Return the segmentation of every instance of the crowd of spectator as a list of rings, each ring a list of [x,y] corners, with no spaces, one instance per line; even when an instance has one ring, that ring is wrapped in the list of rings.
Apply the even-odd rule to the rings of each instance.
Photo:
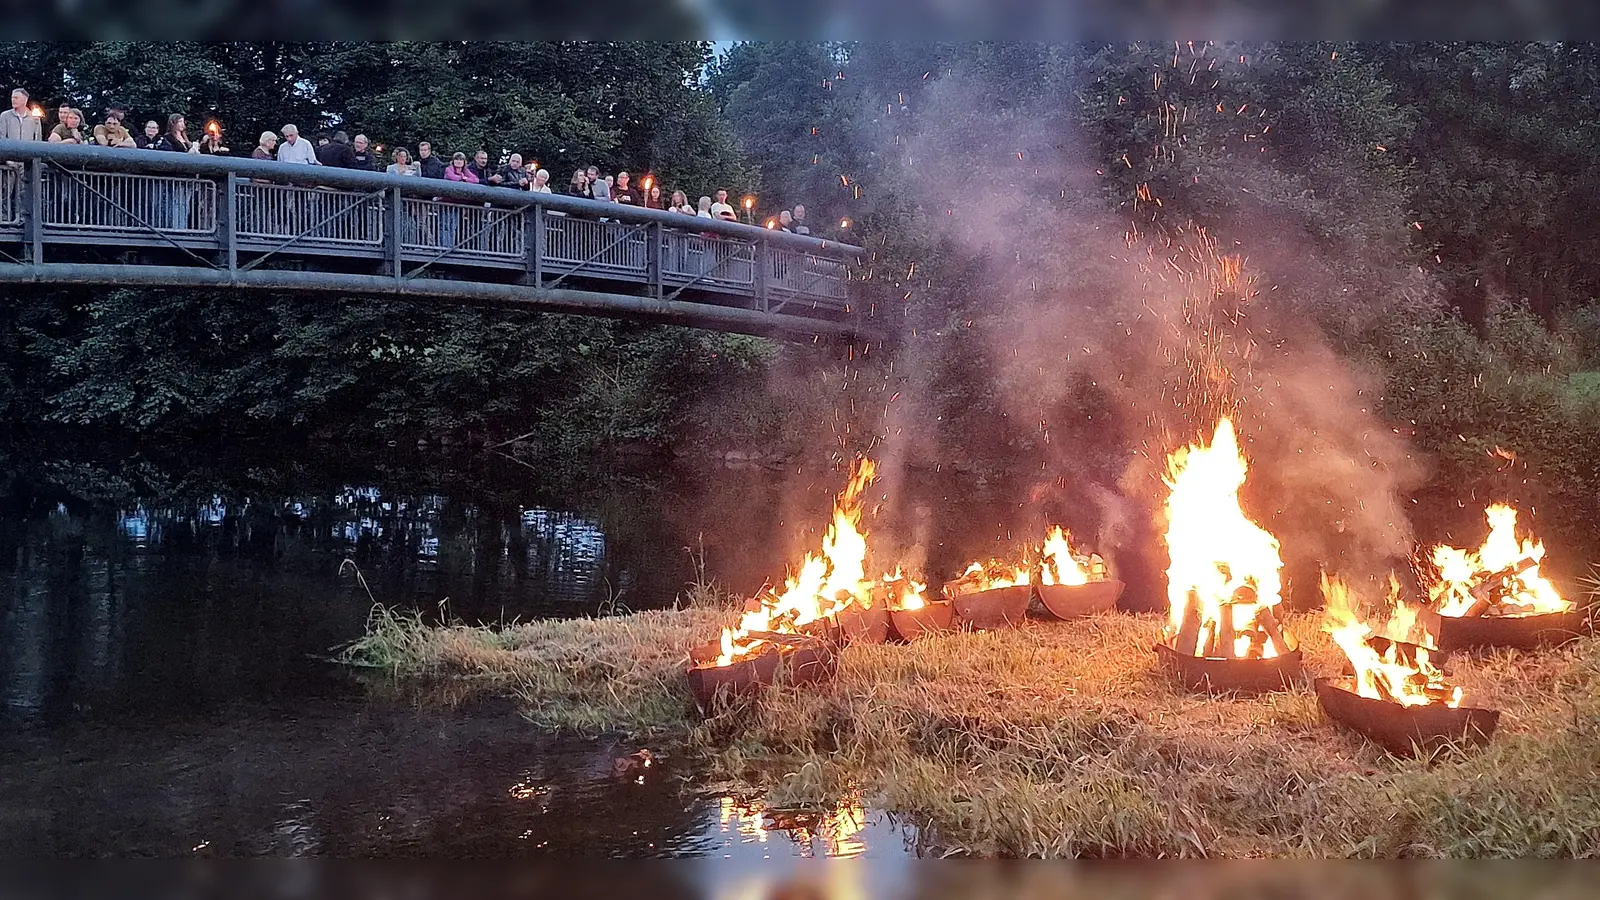
[[[308,140],[293,123],[262,133],[250,155],[253,159],[365,171],[382,171],[391,175],[430,178],[541,193],[556,193],[549,170],[513,151],[500,165],[492,165],[487,151],[479,149],[470,156],[458,150],[443,160],[428,141],[418,142],[415,157],[404,147],[391,148],[385,164],[382,145],[374,145],[364,133],[351,136],[342,130]],[[20,87],[11,93],[11,108],[0,114],[0,139],[29,140],[229,156],[220,124],[209,121],[197,138],[190,138],[186,117],[178,112],[168,115],[164,129],[157,120],[147,121],[137,135],[125,125],[126,110],[114,106],[107,110],[103,122],[86,131],[83,112],[64,103],[57,111],[57,125],[44,133],[42,108],[29,105],[29,93]],[[739,222],[739,211],[729,202],[727,189],[719,189],[692,202],[684,190],[664,191],[652,174],[635,181],[629,171],[603,175],[593,164],[574,171],[563,194],[576,197],[674,212],[695,217]],[[768,228],[806,235],[812,234],[803,204],[764,220]],[[754,199],[743,199],[746,222],[754,223]]]

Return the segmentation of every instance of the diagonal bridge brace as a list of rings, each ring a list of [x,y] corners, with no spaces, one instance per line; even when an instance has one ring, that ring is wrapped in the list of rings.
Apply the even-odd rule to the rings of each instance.
[[[570,276],[577,274],[581,274],[583,267],[597,260],[624,241],[650,227],[647,223],[629,228],[612,241],[568,271],[559,276],[548,285],[543,286],[549,289],[553,289]]]
[[[69,169],[58,162],[51,160],[51,165],[65,175],[71,180],[131,219],[144,229],[194,259],[211,268],[219,268],[216,264],[178,243],[163,231],[97,188],[83,177],[83,173]]]
[[[714,275],[725,266],[739,257],[730,254],[714,264],[710,269],[696,276],[677,288],[663,299],[667,301],[674,300],[681,294],[690,287]],[[734,246],[742,246],[754,248],[756,244],[740,242]],[[745,261],[754,264],[756,260],[753,253],[751,258]]]
[[[256,257],[247,264],[239,268],[239,272],[248,272],[258,267],[269,258],[292,246],[299,241],[336,219],[356,209],[369,201],[381,198],[385,190],[379,190],[358,195],[315,223]]]
[[[403,275],[403,279],[412,279],[427,268],[486,232],[496,226],[513,219],[521,214],[522,210],[493,210],[497,215],[485,217],[486,223],[467,235],[459,237],[452,245],[437,252],[422,263]]]

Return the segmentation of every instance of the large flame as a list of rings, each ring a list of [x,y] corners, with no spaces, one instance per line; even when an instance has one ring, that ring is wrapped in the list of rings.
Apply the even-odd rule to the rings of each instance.
[[[1091,579],[1092,557],[1081,557],[1073,551],[1070,541],[1070,535],[1060,525],[1051,527],[1044,545],[1041,560],[1041,583],[1045,585],[1059,585],[1070,586],[1087,584]]]
[[[1519,541],[1516,535],[1517,510],[1505,504],[1494,504],[1485,509],[1490,531],[1483,545],[1475,552],[1441,544],[1433,548],[1432,558],[1438,578],[1428,589],[1441,615],[1458,617],[1483,615],[1521,616],[1569,611],[1574,603],[1563,598],[1553,584],[1540,574],[1540,565],[1545,554],[1544,544],[1530,537]]]
[[[1175,650],[1199,657],[1272,658],[1292,650],[1272,610],[1281,603],[1281,562],[1278,539],[1245,517],[1237,496],[1249,468],[1239,449],[1233,423],[1226,416],[1220,420],[1210,445],[1189,445],[1169,457],[1166,543],[1171,557],[1168,570],[1169,616],[1166,639]]]
[[[1448,684],[1431,660],[1429,648],[1416,639],[1417,609],[1399,602],[1395,582],[1391,581],[1390,616],[1381,633],[1375,631],[1358,615],[1355,595],[1342,579],[1325,575],[1322,579],[1322,590],[1326,606],[1325,628],[1350,661],[1355,672],[1354,681],[1359,696],[1411,706],[1435,704],[1458,707],[1462,698],[1461,689]]]
[[[798,572],[787,579],[783,590],[764,589],[748,606],[736,625],[723,630],[720,640],[720,654],[714,665],[724,666],[759,649],[763,642],[758,633],[789,633],[839,611],[851,603],[871,606],[871,585],[865,581],[866,535],[861,529],[862,495],[876,474],[876,464],[865,457],[857,462],[846,486],[835,502],[832,522],[824,536],[820,554],[807,554]]]

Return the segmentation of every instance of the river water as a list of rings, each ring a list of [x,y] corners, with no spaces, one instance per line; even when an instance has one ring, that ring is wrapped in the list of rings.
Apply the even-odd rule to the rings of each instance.
[[[746,593],[780,574],[803,546],[814,546],[843,473],[724,468],[542,471],[504,461],[449,467],[414,461],[306,463],[287,471],[241,462],[209,462],[198,472],[129,462],[32,464],[10,478],[0,511],[0,806],[0,847],[20,855],[533,855],[703,856],[737,864],[777,858],[862,855],[887,863],[917,851],[918,831],[879,812],[844,806],[834,814],[790,824],[697,788],[692,767],[668,754],[644,771],[616,769],[638,747],[541,735],[504,705],[426,706],[325,661],[332,650],[361,634],[373,600],[467,623],[596,614],[669,605],[688,581],[701,575]],[[932,508],[960,476],[936,476],[912,492],[899,513],[906,544],[950,559],[982,548],[942,543],[941,532],[1005,539],[1006,503],[984,507],[982,485],[967,484],[963,520],[940,523]]]

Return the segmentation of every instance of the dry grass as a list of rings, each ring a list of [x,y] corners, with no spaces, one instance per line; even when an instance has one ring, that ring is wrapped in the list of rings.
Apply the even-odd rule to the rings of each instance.
[[[464,678],[520,697],[534,720],[548,726],[645,734],[675,731],[708,760],[714,775],[765,792],[773,805],[826,804],[849,792],[928,822],[938,842],[955,850],[998,855],[1600,856],[1600,640],[1589,638],[1559,650],[1530,655],[1510,652],[1452,661],[1453,676],[1474,699],[1503,710],[1500,732],[1490,748],[1428,763],[1397,761],[1324,719],[1309,689],[1248,699],[1217,699],[1186,694],[1154,668],[1155,619],[1118,615],[990,633],[941,635],[912,645],[847,648],[836,681],[819,688],[773,690],[749,707],[697,723],[680,673],[689,646],[715,633],[726,614],[691,609],[613,619],[537,623],[503,630],[411,628],[399,646],[412,660],[392,667],[402,673]],[[1311,673],[1335,674],[1339,657],[1312,617],[1290,622],[1303,641]]]

